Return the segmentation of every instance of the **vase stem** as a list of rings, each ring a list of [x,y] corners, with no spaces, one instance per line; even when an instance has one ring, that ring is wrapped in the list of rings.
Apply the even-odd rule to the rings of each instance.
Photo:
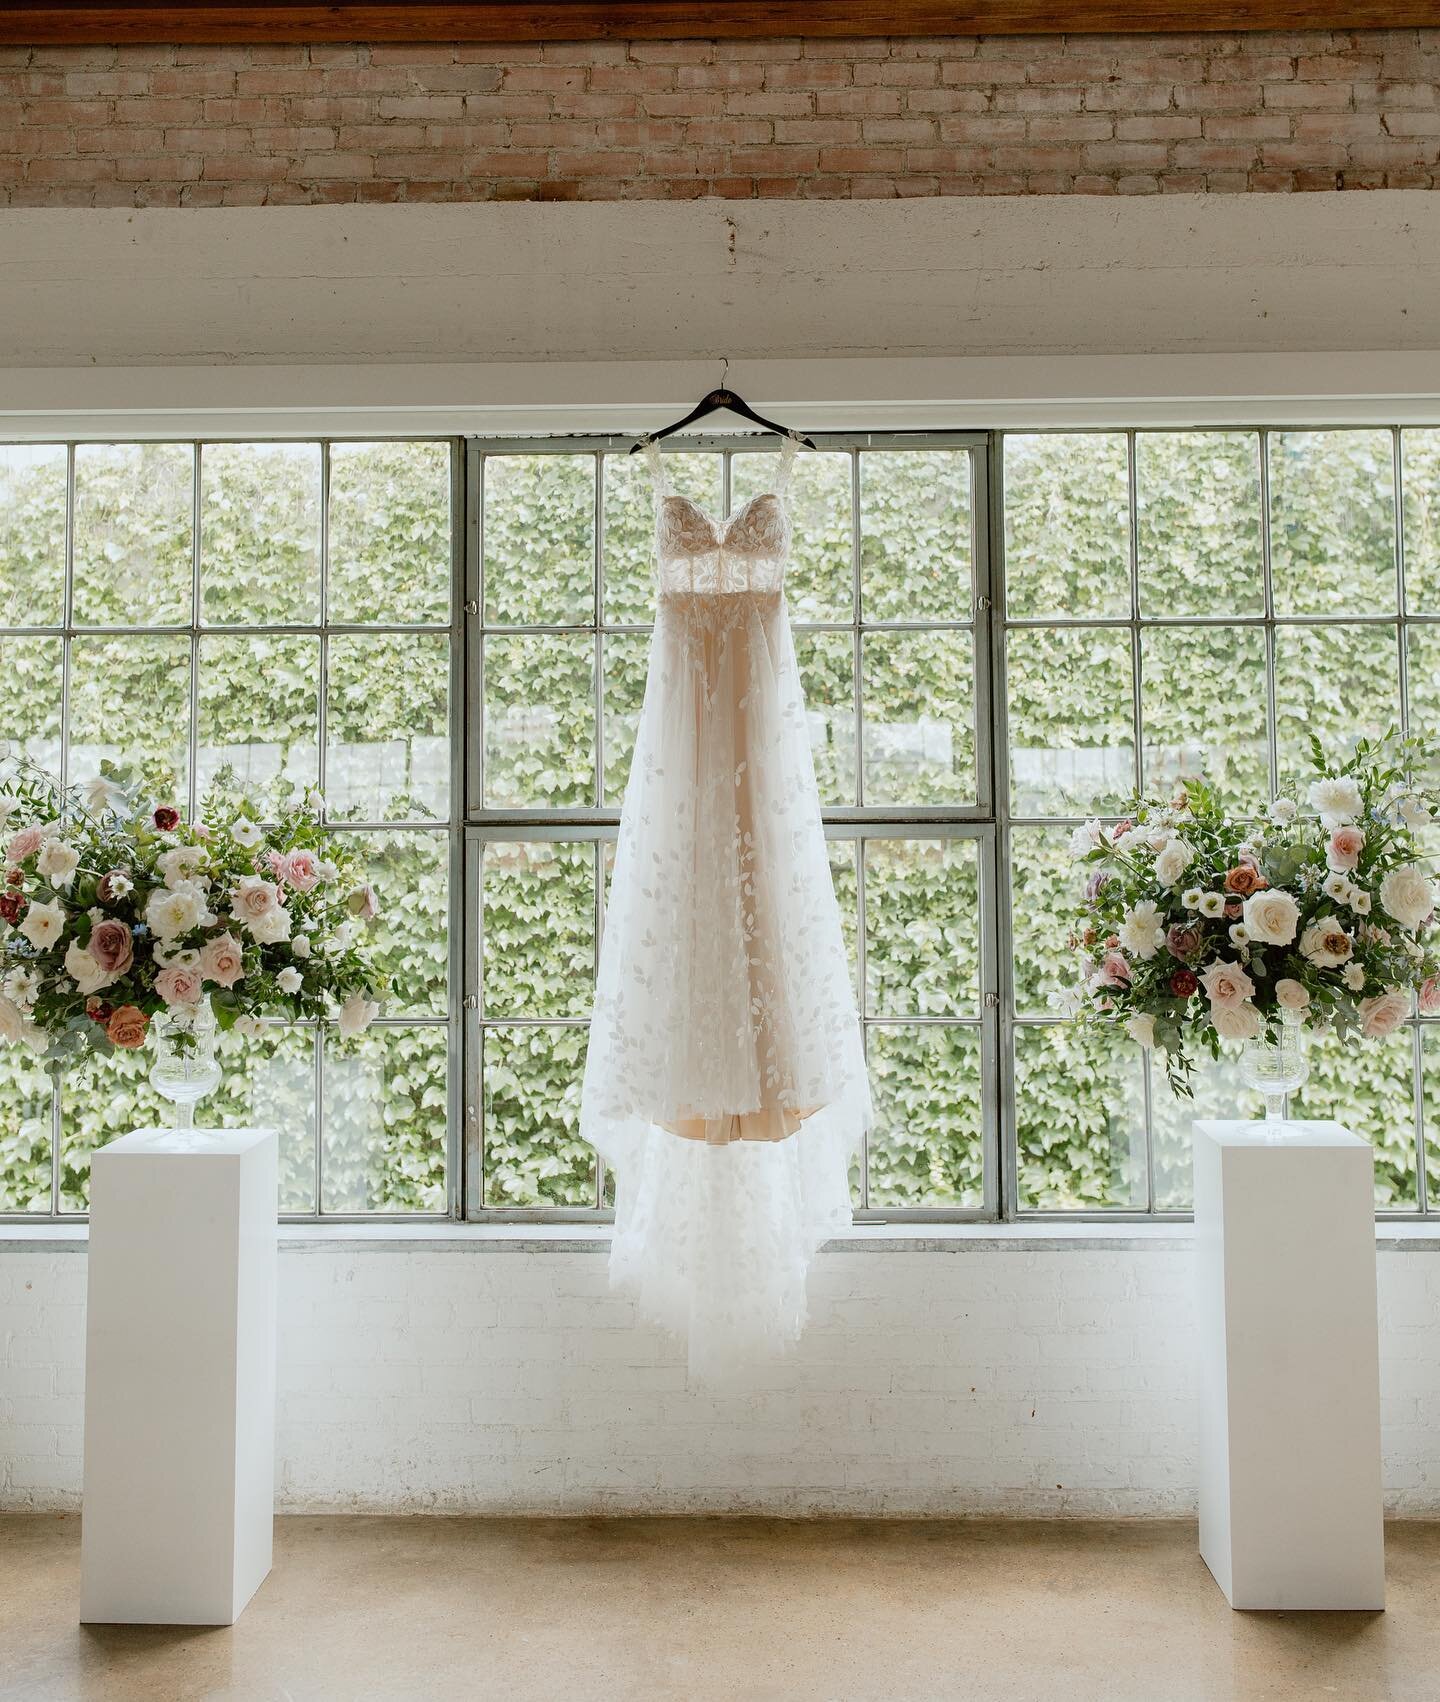
[[[1284,1094],[1267,1094],[1265,1095],[1266,1113],[1266,1120],[1273,1122],[1283,1122]]]
[[[190,1100],[184,1100],[176,1103],[175,1108],[175,1126],[177,1130],[185,1131],[192,1130],[194,1126],[194,1102]]]

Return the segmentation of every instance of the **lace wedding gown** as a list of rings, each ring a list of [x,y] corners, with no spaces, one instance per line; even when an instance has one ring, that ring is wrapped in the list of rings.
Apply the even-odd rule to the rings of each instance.
[[[691,1371],[712,1377],[791,1343],[805,1325],[807,1268],[820,1243],[852,1219],[847,1169],[872,1113],[853,995],[827,856],[783,582],[791,532],[783,497],[797,445],[786,438],[773,491],[756,497],[721,523],[669,488],[658,450],[646,445],[655,489],[658,596],[646,691],[615,854],[582,1097],[581,1130],[616,1173],[616,1223],[610,1263],[612,1284],[635,1295],[642,1315],[687,1338]]]

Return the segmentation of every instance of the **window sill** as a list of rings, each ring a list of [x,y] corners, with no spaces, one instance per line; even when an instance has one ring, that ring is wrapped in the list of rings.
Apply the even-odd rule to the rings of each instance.
[[[827,1242],[826,1252],[891,1252],[1186,1251],[1193,1243],[1192,1225],[1185,1221],[1109,1223],[1089,1220],[1060,1222],[861,1224]],[[362,1245],[368,1252],[601,1253],[609,1248],[610,1225],[495,1223],[353,1223],[283,1223],[279,1229],[280,1248],[290,1254],[324,1254]],[[0,1252],[83,1252],[88,1242],[87,1224],[0,1223]],[[1383,1221],[1376,1223],[1377,1250],[1440,1252],[1440,1222]]]

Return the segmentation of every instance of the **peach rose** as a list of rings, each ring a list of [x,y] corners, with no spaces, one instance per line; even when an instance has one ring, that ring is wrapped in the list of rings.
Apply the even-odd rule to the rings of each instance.
[[[95,925],[91,933],[88,950],[100,968],[113,978],[127,973],[133,963],[133,941],[130,927],[123,922],[109,917]]]
[[[1335,828],[1330,837],[1327,849],[1327,864],[1332,871],[1349,872],[1355,870],[1365,843],[1365,835],[1357,826],[1347,825]]]
[[[37,825],[22,829],[13,836],[7,849],[6,860],[12,864],[19,864],[38,851],[45,842],[47,836],[45,830]]]
[[[378,901],[372,887],[367,883],[348,894],[347,906],[351,914],[367,922],[373,920],[378,913]]]
[[[1410,1003],[1407,995],[1394,989],[1361,1001],[1358,1007],[1362,1033],[1368,1038],[1382,1038],[1392,1033],[1408,1018]]]
[[[157,992],[168,1006],[193,1005],[200,999],[202,988],[202,976],[199,968],[172,964],[161,971],[156,977],[155,986]]]
[[[237,981],[243,978],[243,947],[229,932],[210,939],[200,951],[199,969],[203,978],[226,988],[233,987]]]
[[[139,1008],[133,1005],[125,1005],[113,1012],[106,1026],[106,1034],[112,1044],[123,1049],[138,1049],[145,1044],[149,1020]]]
[[[243,876],[232,896],[231,903],[234,914],[249,926],[264,922],[280,905],[280,896],[277,886],[257,876]]]
[[[1217,960],[1199,978],[1213,1007],[1234,1008],[1252,996],[1255,990],[1254,982],[1240,963]]]
[[[1268,884],[1253,863],[1243,860],[1226,872],[1224,887],[1227,892],[1243,897],[1247,897]]]
[[[297,849],[282,858],[277,874],[295,890],[302,893],[311,891],[319,881],[319,860],[311,850]]]
[[[1421,1013],[1427,1016],[1440,1015],[1440,976],[1432,975],[1426,979],[1419,989],[1419,1006]]]

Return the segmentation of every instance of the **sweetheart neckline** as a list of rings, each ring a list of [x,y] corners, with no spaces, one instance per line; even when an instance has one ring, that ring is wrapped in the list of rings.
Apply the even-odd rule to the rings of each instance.
[[[759,492],[725,517],[718,517],[687,496],[674,492],[665,493],[663,501],[684,504],[708,523],[715,532],[726,532],[741,517],[760,502],[767,499],[781,502],[780,493],[775,491]]]

